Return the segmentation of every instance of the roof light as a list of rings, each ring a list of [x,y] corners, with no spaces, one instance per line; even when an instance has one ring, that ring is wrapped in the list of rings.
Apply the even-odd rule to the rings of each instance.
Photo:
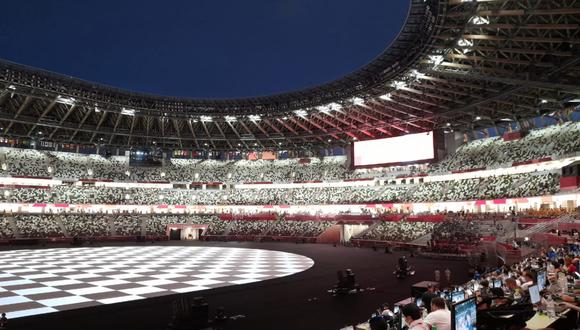
[[[226,122],[234,122],[238,119],[234,116],[225,116],[224,118]]]
[[[391,87],[395,88],[397,90],[403,88],[407,86],[407,83],[404,81],[400,80],[398,81],[394,81],[391,83]]]
[[[354,97],[350,100],[352,101],[354,105],[359,106],[361,106],[365,104],[365,100],[359,97]]]
[[[414,69],[412,71],[411,69],[410,75],[415,78],[418,79],[425,77],[425,74],[418,71],[419,70]]]
[[[76,100],[74,98],[70,97],[63,97],[59,95],[58,94],[56,101],[57,102],[62,104],[71,105],[71,106],[74,105]]]
[[[251,120],[249,121],[257,122],[255,121],[260,121],[261,119],[260,115],[250,115],[247,117]]]
[[[391,93],[387,93],[378,97],[381,99],[384,100],[390,100],[392,99],[392,95]]]
[[[212,122],[213,120],[214,119],[210,116],[200,116],[200,120],[203,122]]]
[[[15,89],[16,91],[16,87],[13,85],[9,85],[8,88],[9,89],[14,91]]]
[[[441,55],[429,55],[428,58],[428,62],[433,64],[434,69],[435,68],[439,66],[444,60],[444,57]]]
[[[542,99],[540,102],[541,104],[545,104],[549,102],[545,99]]]
[[[471,21],[472,24],[477,25],[484,25],[489,24],[489,20],[480,16],[473,16],[470,21]]]
[[[480,116],[476,116],[475,119],[477,121],[481,120],[481,117]]]
[[[305,117],[308,114],[306,110],[295,110],[294,112],[297,116],[301,117]]]
[[[121,113],[122,115],[133,116],[134,116],[136,111],[134,109],[122,108]]]
[[[471,40],[467,40],[467,39],[462,38],[458,40],[457,45],[460,47],[469,47],[473,46],[473,42]]]

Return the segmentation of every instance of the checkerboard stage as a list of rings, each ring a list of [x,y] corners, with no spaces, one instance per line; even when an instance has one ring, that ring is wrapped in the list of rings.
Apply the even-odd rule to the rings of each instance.
[[[307,257],[284,252],[253,249],[210,247],[112,247],[66,248],[0,251],[0,312],[6,312],[8,318],[15,318],[79,308],[137,300],[160,296],[198,291],[220,287],[244,284],[282,277],[303,271],[313,266],[314,262]]]

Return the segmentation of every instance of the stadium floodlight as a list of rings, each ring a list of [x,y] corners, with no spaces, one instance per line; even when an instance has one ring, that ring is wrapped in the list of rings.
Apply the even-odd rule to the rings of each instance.
[[[391,87],[395,88],[397,90],[407,87],[407,83],[404,81],[400,80],[396,80],[391,83]]]
[[[261,119],[260,115],[249,115],[248,118],[251,119],[249,120],[253,122],[260,121]]]
[[[350,100],[352,101],[354,105],[359,106],[364,106],[365,104],[365,100],[359,97],[354,97]]]
[[[226,122],[234,122],[238,119],[234,116],[225,116],[224,118]]]
[[[428,58],[428,62],[433,64],[433,68],[435,68],[439,66],[444,61],[444,57],[441,55],[429,55]]]
[[[302,110],[295,110],[294,112],[297,116],[301,117],[305,118],[303,117],[307,116],[308,112],[306,110],[300,109]]]
[[[473,46],[473,41],[462,38],[458,40],[457,45],[460,47],[469,47]]]
[[[388,100],[392,100],[392,95],[391,93],[387,93],[378,97],[381,98],[379,99],[390,101]]]
[[[74,105],[76,101],[74,98],[70,97],[65,97],[58,95],[55,102],[68,105]]]
[[[483,17],[479,16],[473,16],[470,21],[472,24],[477,25],[486,25],[490,23],[489,20]]]
[[[214,119],[210,116],[200,116],[200,120],[203,122],[212,122],[213,120]]]
[[[122,108],[121,113],[122,115],[133,116],[134,116],[136,111],[134,109]]]
[[[414,69],[410,71],[410,76],[415,78],[418,79],[424,78],[426,75],[424,73],[417,71],[419,70]]]

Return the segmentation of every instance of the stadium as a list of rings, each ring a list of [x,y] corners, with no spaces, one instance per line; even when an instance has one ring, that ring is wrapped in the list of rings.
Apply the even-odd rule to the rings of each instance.
[[[206,99],[171,97],[126,90],[0,59],[0,313],[6,313],[5,328],[126,329],[402,329],[404,323],[412,329],[576,329],[578,324],[580,264],[580,2],[568,1],[458,0],[410,0],[407,16],[396,38],[370,63],[339,79],[299,91],[250,98]],[[433,323],[431,314],[448,310],[448,323]],[[444,298],[441,311],[434,298]]]

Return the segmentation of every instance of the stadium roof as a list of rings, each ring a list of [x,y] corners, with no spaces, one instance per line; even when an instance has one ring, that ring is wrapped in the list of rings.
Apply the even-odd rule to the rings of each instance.
[[[396,40],[372,62],[355,72],[336,81],[306,90],[259,98],[216,100],[172,98],[133,93],[0,60],[0,126],[3,136],[36,138],[59,142],[104,144],[114,146],[149,146],[155,143],[164,147],[221,150],[298,148],[319,145],[344,145],[356,140],[386,137],[435,129],[464,130],[492,126],[568,109],[570,100],[578,100],[580,92],[580,1],[446,0],[412,0],[408,17]]]

